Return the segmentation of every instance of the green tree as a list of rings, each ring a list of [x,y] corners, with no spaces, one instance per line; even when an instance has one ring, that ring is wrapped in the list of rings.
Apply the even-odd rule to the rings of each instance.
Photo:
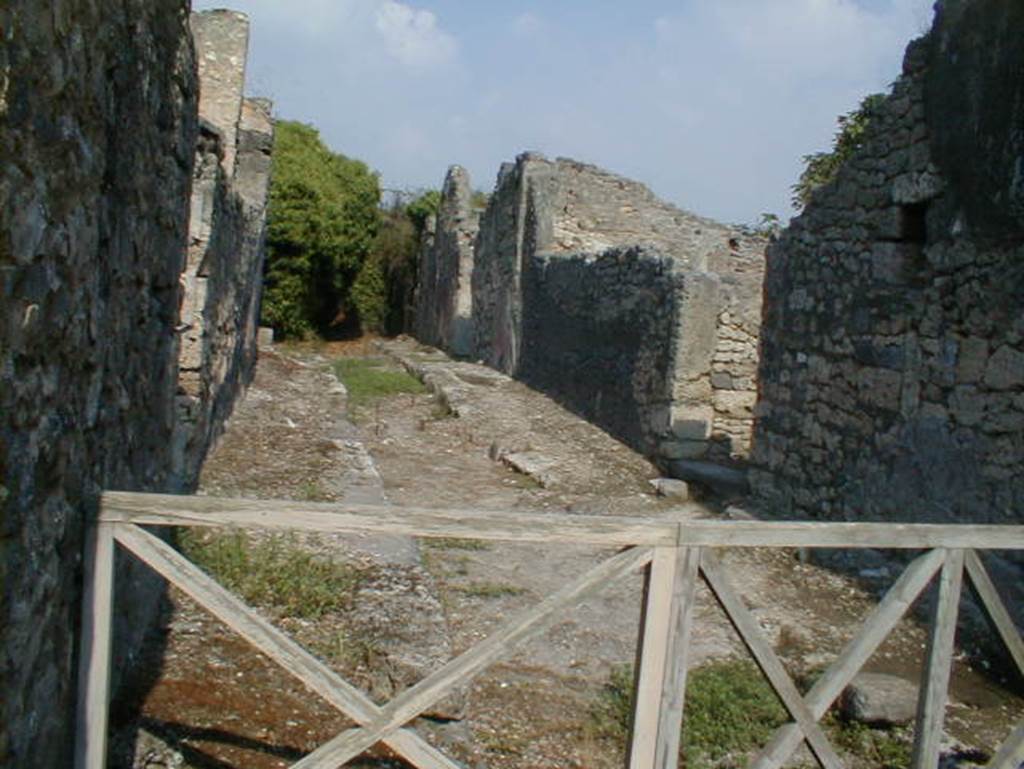
[[[268,253],[263,310],[264,321],[286,336],[304,337],[316,332],[323,332],[345,319],[352,309],[352,287],[371,250],[378,228],[380,191],[378,177],[363,163],[329,151],[315,128],[298,122],[281,121],[277,122],[268,219]]]
[[[357,279],[353,296],[363,330],[392,334],[399,333],[407,329],[411,320],[420,244],[428,220],[437,214],[441,193],[437,190],[426,190],[404,205],[399,195],[388,209],[381,212],[380,225],[370,254]]]
[[[884,94],[876,93],[864,98],[857,109],[838,118],[839,129],[834,137],[831,151],[810,154],[803,157],[804,169],[798,181],[792,188],[792,203],[797,210],[802,210],[810,200],[814,190],[828,183],[834,179],[839,169],[846,161],[863,143],[865,132],[879,108],[886,98]]]
[[[405,206],[405,215],[415,228],[417,236],[421,235],[426,226],[427,220],[437,214],[440,205],[441,195],[439,190],[433,189],[423,192]]]

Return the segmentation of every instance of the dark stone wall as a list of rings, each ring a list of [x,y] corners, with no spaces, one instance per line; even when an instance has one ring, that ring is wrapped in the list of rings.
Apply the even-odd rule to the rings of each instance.
[[[0,766],[35,768],[70,766],[83,524],[95,512],[100,489],[168,490],[176,377],[179,284],[187,233],[189,189],[197,130],[195,65],[185,0],[69,0],[59,3],[11,0],[0,6],[0,154],[0,339],[0,576]],[[143,597],[118,604],[120,648],[132,648],[123,631],[144,628],[154,606]],[[119,586],[129,586],[135,577],[123,571]]]
[[[524,276],[523,335],[520,376],[528,384],[549,393],[613,435],[639,449],[653,454],[659,437],[651,420],[652,411],[668,411],[675,371],[674,335],[685,276],[674,268],[673,260],[636,247],[610,250],[596,256],[535,256],[528,260]]]
[[[785,516],[841,519],[1020,523],[1024,515],[1024,240],[1021,180],[1024,176],[1024,14],[1018,2],[993,0],[939,3],[934,30],[908,48],[903,75],[872,124],[862,149],[842,168],[836,181],[822,189],[769,252],[754,452],[753,484],[768,511]]]

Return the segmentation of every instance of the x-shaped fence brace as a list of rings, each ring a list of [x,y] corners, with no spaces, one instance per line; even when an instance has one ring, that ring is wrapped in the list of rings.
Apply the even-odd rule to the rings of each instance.
[[[92,527],[87,564],[87,583],[77,760],[79,769],[102,769],[105,763],[113,552],[115,540],[359,725],[336,736],[293,765],[293,769],[336,769],[380,741],[420,769],[458,769],[458,765],[405,726],[458,685],[562,620],[562,610],[589,597],[617,578],[647,567],[638,659],[636,702],[629,751],[629,769],[674,769],[677,764],[696,587],[702,578],[794,720],[779,728],[751,765],[755,769],[777,769],[805,740],[824,769],[840,769],[842,764],[818,722],[941,569],[938,597],[935,601],[915,734],[913,768],[931,769],[937,765],[964,568],[992,623],[1024,676],[1024,643],[976,552],[962,548],[928,550],[911,562],[829,668],[802,697],[754,617],[736,592],[711,546],[628,547],[604,561],[381,707],[160,539],[134,524],[101,522]],[[987,766],[997,769],[1017,769],[1024,759],[1024,723],[1018,725]]]

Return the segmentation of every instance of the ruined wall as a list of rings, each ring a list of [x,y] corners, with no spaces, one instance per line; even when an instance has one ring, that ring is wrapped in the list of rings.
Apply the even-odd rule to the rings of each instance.
[[[479,358],[552,394],[583,415],[668,466],[678,460],[698,458],[727,459],[746,455],[756,390],[756,345],[759,326],[764,242],[749,233],[689,214],[661,201],[642,185],[579,162],[527,153],[503,167],[480,228],[474,256],[473,314]]]
[[[472,208],[472,188],[469,173],[459,166],[453,166],[448,171],[441,193],[441,200],[430,245],[424,248],[419,264],[416,304],[415,335],[422,341],[461,356],[472,354],[474,345],[471,282],[474,243],[479,229],[479,213]]]
[[[0,154],[0,350],[0,743],[0,766],[33,769],[70,766],[83,524],[95,511],[100,489],[168,490],[177,354],[178,282],[183,263],[196,127],[195,67],[184,0],[103,0],[44,3],[37,0],[9,0],[0,6]],[[144,598],[118,602],[119,648],[126,649],[124,629],[142,629],[153,604]],[[122,571],[119,590],[129,587],[134,575]]]
[[[842,168],[836,181],[822,189],[769,252],[757,427],[755,436],[753,485],[768,509],[780,514],[847,519],[944,520],[1019,524],[1024,506],[1024,281],[1024,5],[1008,0],[949,0],[938,5],[934,30],[908,48],[902,77],[870,126],[862,149]]]
[[[201,97],[199,107],[201,130],[196,152],[187,263],[182,273],[181,344],[174,468],[184,487],[193,487],[206,454],[243,387],[250,381],[256,358],[256,338],[264,256],[264,241],[273,131],[268,101],[242,99],[249,23],[245,14],[223,10],[192,14],[191,27],[196,41]]]
[[[200,115],[221,133],[223,146],[222,165],[228,179],[234,176],[240,116],[242,107],[249,38],[249,23],[245,14],[225,9],[192,14],[191,25],[201,81],[200,102]]]

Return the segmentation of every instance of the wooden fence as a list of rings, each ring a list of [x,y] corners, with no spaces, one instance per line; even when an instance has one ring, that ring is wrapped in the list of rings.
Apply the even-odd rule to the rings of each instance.
[[[937,766],[964,572],[1023,676],[1024,642],[984,567],[979,550],[1024,550],[1024,526],[696,521],[574,515],[477,512],[398,507],[211,498],[110,492],[104,495],[100,516],[88,537],[76,756],[76,769],[101,769],[105,766],[113,588],[113,557],[115,542],[154,569],[356,723],[296,763],[294,769],[336,769],[380,741],[419,769],[455,769],[459,766],[405,725],[469,678],[562,620],[565,610],[624,574],[645,569],[645,584],[636,676],[636,702],[628,754],[628,769],[675,769],[677,763],[696,586],[703,578],[789,713],[791,722],[779,728],[750,766],[762,769],[780,767],[805,740],[821,766],[832,769],[843,766],[818,722],[938,572],[938,596],[934,603],[919,697],[912,768],[933,769]],[[339,533],[378,533],[525,542],[591,544],[619,551],[381,707],[261,617],[171,547],[139,526],[237,526]],[[750,611],[734,589],[714,549],[723,547],[876,548],[921,550],[827,670],[804,696],[800,694]],[[998,769],[1017,769],[1024,760],[1024,725],[1020,723],[987,765]]]

